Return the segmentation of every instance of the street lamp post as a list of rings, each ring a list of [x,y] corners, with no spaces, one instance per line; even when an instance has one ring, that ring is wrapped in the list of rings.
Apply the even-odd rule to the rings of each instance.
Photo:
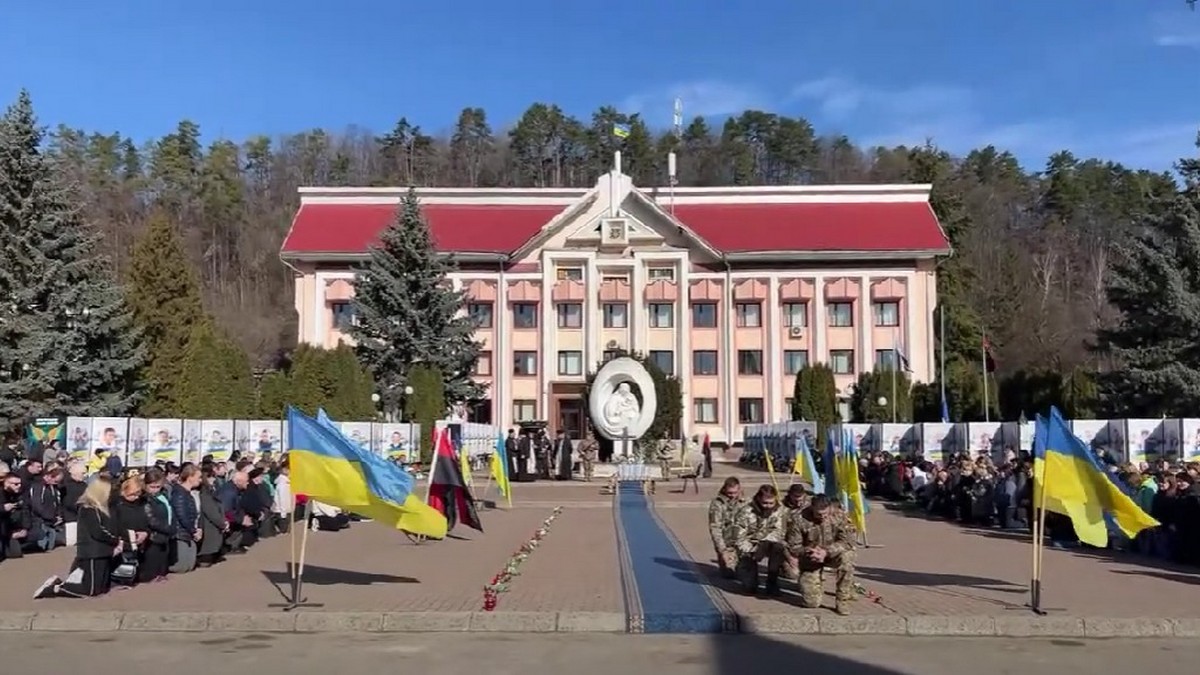
[[[414,433],[412,417],[408,409],[411,397],[415,391],[411,385],[405,385],[403,390],[405,398],[404,401],[404,417],[406,418],[408,434],[408,442],[409,458],[412,462],[412,455],[414,448]]]

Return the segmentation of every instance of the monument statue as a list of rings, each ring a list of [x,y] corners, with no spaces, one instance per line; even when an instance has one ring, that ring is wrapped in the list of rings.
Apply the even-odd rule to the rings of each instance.
[[[594,378],[589,397],[589,410],[592,423],[597,433],[618,443],[615,451],[620,455],[632,454],[631,442],[642,437],[653,423],[657,410],[657,402],[654,381],[641,363],[629,357],[618,357],[604,364]],[[632,389],[636,384],[642,396],[640,404]]]
[[[605,421],[614,428],[625,429],[635,424],[640,415],[640,406],[636,397],[631,390],[628,382],[621,382],[605,404],[604,409]]]

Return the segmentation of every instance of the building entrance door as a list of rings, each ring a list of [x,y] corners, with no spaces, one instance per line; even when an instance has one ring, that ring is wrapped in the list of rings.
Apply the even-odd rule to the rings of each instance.
[[[568,437],[573,440],[582,438],[586,427],[586,418],[582,400],[577,397],[563,397],[556,399],[558,408],[557,425],[554,431],[562,430],[566,432]]]

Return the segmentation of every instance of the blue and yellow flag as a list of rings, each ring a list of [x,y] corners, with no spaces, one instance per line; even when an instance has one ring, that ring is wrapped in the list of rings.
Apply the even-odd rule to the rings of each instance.
[[[1133,538],[1142,530],[1158,526],[1158,522],[1142,510],[1109,476],[1084,442],[1075,437],[1057,409],[1052,406],[1048,420],[1038,416],[1035,428],[1034,457],[1035,499],[1046,511],[1063,515],[1071,519],[1075,531],[1081,542],[1103,549],[1108,543],[1107,520],[1128,537]]]
[[[512,506],[511,488],[509,474],[509,467],[505,444],[505,439],[502,435],[498,435],[495,450],[492,454],[490,465],[491,474],[501,494],[506,498],[508,505]]]
[[[623,139],[629,137],[631,130],[630,126],[626,124],[614,124],[612,133],[615,137]]]
[[[859,455],[856,441],[853,435],[849,430],[845,430],[843,437],[843,451],[840,458],[838,483],[843,493],[849,519],[860,533],[866,533],[865,515],[868,509],[864,497],[859,475]]]
[[[408,532],[433,538],[443,538],[448,530],[445,518],[412,493],[414,480],[399,467],[363,450],[344,436],[321,410],[318,419],[311,418],[289,406],[287,418],[288,425],[290,478],[292,491],[327,504],[368,517]]]
[[[825,491],[824,479],[816,469],[813,455],[806,438],[800,433],[795,440],[796,447],[793,473],[799,476],[800,480],[809,484],[814,494],[819,494]]]

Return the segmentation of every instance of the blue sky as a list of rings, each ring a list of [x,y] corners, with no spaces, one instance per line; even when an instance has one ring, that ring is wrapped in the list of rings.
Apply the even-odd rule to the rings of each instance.
[[[168,132],[181,117],[195,119],[210,138],[282,133],[315,127],[388,129],[402,114],[432,132],[445,131],[463,106],[484,106],[496,128],[509,124],[533,101],[551,101],[582,117],[602,103],[641,113],[656,127],[670,125],[672,97],[682,96],[686,115],[718,116],[751,106],[809,118],[820,132],[842,132],[867,143],[921,142],[926,136],[957,152],[990,142],[1011,149],[1032,167],[1060,147],[1158,169],[1189,153],[1200,122],[1200,11],[1187,11],[1182,0],[841,0],[692,0],[518,0],[514,2],[399,0],[209,0],[189,3],[158,0],[47,0],[40,2],[4,2],[0,8],[0,96],[11,99],[20,87],[30,88],[43,122],[130,134],[141,140]]]

